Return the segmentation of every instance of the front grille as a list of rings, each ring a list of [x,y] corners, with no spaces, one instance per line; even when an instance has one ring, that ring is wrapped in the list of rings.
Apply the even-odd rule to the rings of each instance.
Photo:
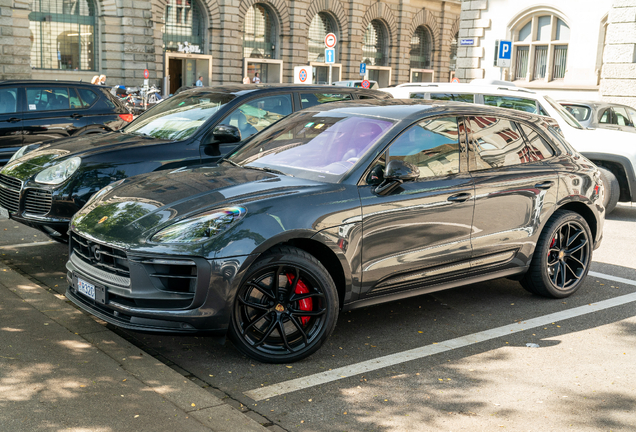
[[[26,192],[26,196],[25,200],[24,209],[25,212],[34,215],[46,215],[50,211],[52,203],[52,193],[46,190],[32,189],[28,189]]]
[[[129,265],[125,251],[119,249],[97,243],[82,237],[75,233],[71,233],[71,244],[72,252],[83,262],[108,273],[126,278],[130,278]]]
[[[6,208],[9,212],[14,213],[19,212],[20,192],[23,183],[15,178],[0,174],[0,206]]]

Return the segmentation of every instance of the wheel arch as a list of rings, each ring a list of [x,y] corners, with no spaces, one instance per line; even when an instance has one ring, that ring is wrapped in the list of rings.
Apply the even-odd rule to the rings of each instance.
[[[636,178],[635,169],[627,157],[618,155],[592,152],[581,152],[581,154],[597,165],[605,168],[612,172],[619,182],[620,191],[619,202],[625,202],[636,201]]]
[[[595,240],[595,244],[597,241],[598,226],[599,224],[595,215],[593,211],[585,204],[582,202],[573,201],[562,204],[556,210],[567,210],[572,211],[582,216],[586,221],[592,233],[592,236]]]

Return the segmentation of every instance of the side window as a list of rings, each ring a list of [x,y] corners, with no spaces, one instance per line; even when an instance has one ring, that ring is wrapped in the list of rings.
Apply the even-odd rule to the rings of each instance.
[[[362,94],[358,94],[358,96],[357,96],[359,100],[369,100],[367,99],[376,100],[380,100],[385,98],[379,97],[366,95]]]
[[[541,105],[541,104],[538,103],[539,109],[539,114],[543,116],[549,116],[549,115]]]
[[[279,95],[269,96],[249,101],[237,108],[220,123],[237,127],[241,133],[241,138],[244,139],[264,129],[275,122],[292,113],[292,108],[291,95]]]
[[[532,113],[537,114],[537,108],[535,100],[516,97],[486,95],[485,95],[484,96],[484,104],[486,105],[512,109]]]
[[[599,123],[604,124],[611,124],[615,123],[612,120],[611,110],[612,109],[608,108],[604,110],[599,112],[598,119],[599,117]]]
[[[627,108],[627,112],[628,112],[631,118],[631,121],[632,125],[636,124],[636,110],[629,108]]]
[[[347,100],[351,100],[352,98],[351,94],[333,93],[304,93],[300,95],[302,106],[302,108],[305,108],[317,105],[331,102]]]
[[[427,99],[425,93],[421,93],[413,92],[411,93],[409,93],[409,98],[412,99]]]
[[[69,88],[69,98],[70,108],[73,109],[78,109],[83,108],[81,101],[77,94],[76,89],[72,88]]]
[[[633,126],[633,124],[630,119],[625,108],[619,107],[614,107],[613,110],[614,110],[614,114],[616,121],[617,124],[623,126]]]
[[[430,93],[430,99],[435,100],[439,100],[454,101],[461,102],[474,103],[474,94],[463,94],[441,93]]]
[[[474,171],[501,167],[518,165],[522,163],[528,162],[528,149],[517,124],[509,120],[492,117],[471,117],[467,120],[472,134],[472,151],[474,154],[474,161],[470,169]]]
[[[69,93],[67,88],[26,87],[27,101],[27,111],[48,111],[67,110],[70,108],[69,99]]]
[[[457,119],[454,117],[426,120],[412,126],[402,133],[390,146],[388,152],[388,162],[395,159],[405,161],[416,165],[420,171],[420,179],[459,173],[460,169],[460,157]]]
[[[86,108],[91,106],[95,101],[97,98],[97,94],[91,90],[84,88],[79,88],[77,89],[81,98],[82,106]]]
[[[531,127],[521,123],[521,127],[528,141],[526,154],[523,163],[531,162],[549,158],[554,155],[554,151],[546,141],[542,138],[540,134]]]
[[[18,98],[17,95],[18,91],[17,88],[8,88],[0,88],[0,114],[9,114],[17,112],[17,102]]]

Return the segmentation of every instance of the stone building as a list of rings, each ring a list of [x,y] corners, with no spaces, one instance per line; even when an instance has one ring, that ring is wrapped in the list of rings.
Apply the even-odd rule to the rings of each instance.
[[[337,35],[333,80],[360,79],[359,66],[362,61],[367,64],[368,78],[385,85],[414,81],[449,81],[453,73],[457,32],[459,28],[460,0],[454,0],[154,0],[0,0],[0,79],[16,78],[89,80],[96,74],[106,74],[108,84],[141,85],[144,71],[148,69],[151,84],[162,85],[164,77],[169,76],[168,90],[173,91],[181,85],[192,85],[201,75],[205,84],[241,83],[246,75],[252,81],[257,71],[262,82],[293,82],[294,66],[314,65],[316,81],[323,82],[327,80],[323,38],[329,31]]]
[[[462,0],[456,75],[465,82],[480,78],[511,81],[517,86],[549,92],[557,97],[567,99],[607,99],[636,106],[636,0],[558,0],[548,3],[535,0]],[[496,65],[498,40],[512,41],[511,67],[501,68]]]

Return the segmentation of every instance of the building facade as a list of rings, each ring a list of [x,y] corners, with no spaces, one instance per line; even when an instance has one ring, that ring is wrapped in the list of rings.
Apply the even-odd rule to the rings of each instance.
[[[549,92],[557,97],[567,99],[609,99],[636,106],[636,0],[576,0],[560,0],[548,3],[535,0],[462,0],[457,67],[457,76],[464,82],[479,79],[513,81],[515,85]],[[498,45],[499,40],[512,42],[510,67],[497,67]]]
[[[163,0],[0,0],[0,79],[16,78],[89,80],[96,74],[106,74],[108,84],[141,85],[145,69],[149,71],[150,84],[166,85],[171,93],[182,85],[193,85],[200,76],[205,84],[241,83],[246,76],[253,82],[257,74],[261,82],[294,82],[294,66],[315,66],[315,82],[327,82],[324,38],[327,33],[335,33],[338,39],[332,72],[333,80],[360,79],[360,62],[367,63],[367,79],[378,80],[381,86],[412,81],[448,81],[453,76],[456,40],[459,29],[460,1],[416,0]]]

